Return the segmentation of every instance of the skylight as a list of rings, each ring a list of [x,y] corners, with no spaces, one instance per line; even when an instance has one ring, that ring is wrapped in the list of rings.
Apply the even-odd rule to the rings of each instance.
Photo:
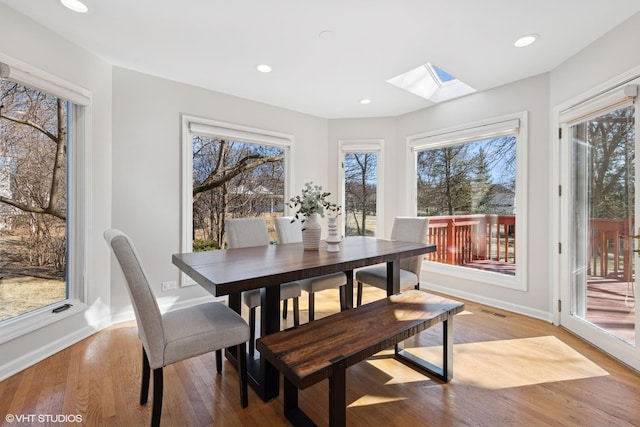
[[[440,68],[428,63],[386,81],[387,82],[436,103],[444,101],[475,92],[474,89]]]

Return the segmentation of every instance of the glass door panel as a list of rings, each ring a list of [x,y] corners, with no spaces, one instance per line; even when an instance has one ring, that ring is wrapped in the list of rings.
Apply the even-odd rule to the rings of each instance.
[[[634,236],[639,233],[635,220],[636,207],[635,188],[636,171],[635,166],[636,138],[633,106],[622,107],[576,124],[569,128],[572,158],[571,194],[573,210],[569,213],[571,245],[570,315],[591,325],[603,335],[616,338],[634,347],[636,342],[635,292],[635,271]]]

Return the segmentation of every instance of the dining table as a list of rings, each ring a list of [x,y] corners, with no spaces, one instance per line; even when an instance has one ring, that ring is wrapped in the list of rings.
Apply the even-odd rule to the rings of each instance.
[[[384,263],[387,265],[387,296],[400,292],[400,262],[403,258],[422,256],[436,250],[436,246],[431,244],[357,236],[344,238],[337,252],[326,251],[327,243],[322,241],[319,250],[304,250],[302,243],[274,244],[261,246],[175,254],[171,257],[173,264],[215,297],[228,296],[228,306],[241,314],[241,292],[256,289],[261,289],[260,332],[262,337],[280,331],[280,284],[337,272],[345,272],[347,277],[345,309],[353,309],[353,269]],[[237,357],[248,357],[248,382],[265,402],[277,397],[279,393],[279,371],[260,355],[256,360],[245,355],[237,355],[233,347],[224,352],[230,362],[237,366]]]

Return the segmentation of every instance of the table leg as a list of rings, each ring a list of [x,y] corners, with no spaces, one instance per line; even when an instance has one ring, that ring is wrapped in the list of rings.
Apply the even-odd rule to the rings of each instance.
[[[400,260],[387,262],[387,296],[395,295],[400,292]]]
[[[275,286],[269,286],[261,289],[261,337],[280,331],[280,285]],[[269,401],[277,397],[279,393],[279,372],[273,365],[260,356],[260,368],[259,381],[261,382],[256,389],[264,401]]]
[[[229,294],[228,301],[228,306],[232,309],[239,314],[241,314],[241,298],[240,293]],[[225,356],[236,369],[238,368],[237,359],[237,346],[232,346],[232,347],[225,349]]]
[[[352,309],[353,307],[353,285],[354,281],[353,276],[353,270],[347,270],[349,271],[345,271],[345,273],[347,277],[347,281],[345,289],[346,308],[348,309]]]

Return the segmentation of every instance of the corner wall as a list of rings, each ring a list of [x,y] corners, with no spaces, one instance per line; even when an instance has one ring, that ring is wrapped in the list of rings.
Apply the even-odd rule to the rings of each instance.
[[[4,5],[0,3],[0,27],[6,36],[0,38],[0,55],[36,68],[54,76],[83,87],[92,92],[91,120],[90,129],[91,134],[87,149],[90,154],[90,196],[87,265],[85,276],[88,310],[70,316],[0,345],[0,380],[59,351],[109,325],[111,321],[109,308],[111,295],[109,291],[110,273],[110,254],[101,234],[111,224],[111,66],[93,55],[66,41]]]

